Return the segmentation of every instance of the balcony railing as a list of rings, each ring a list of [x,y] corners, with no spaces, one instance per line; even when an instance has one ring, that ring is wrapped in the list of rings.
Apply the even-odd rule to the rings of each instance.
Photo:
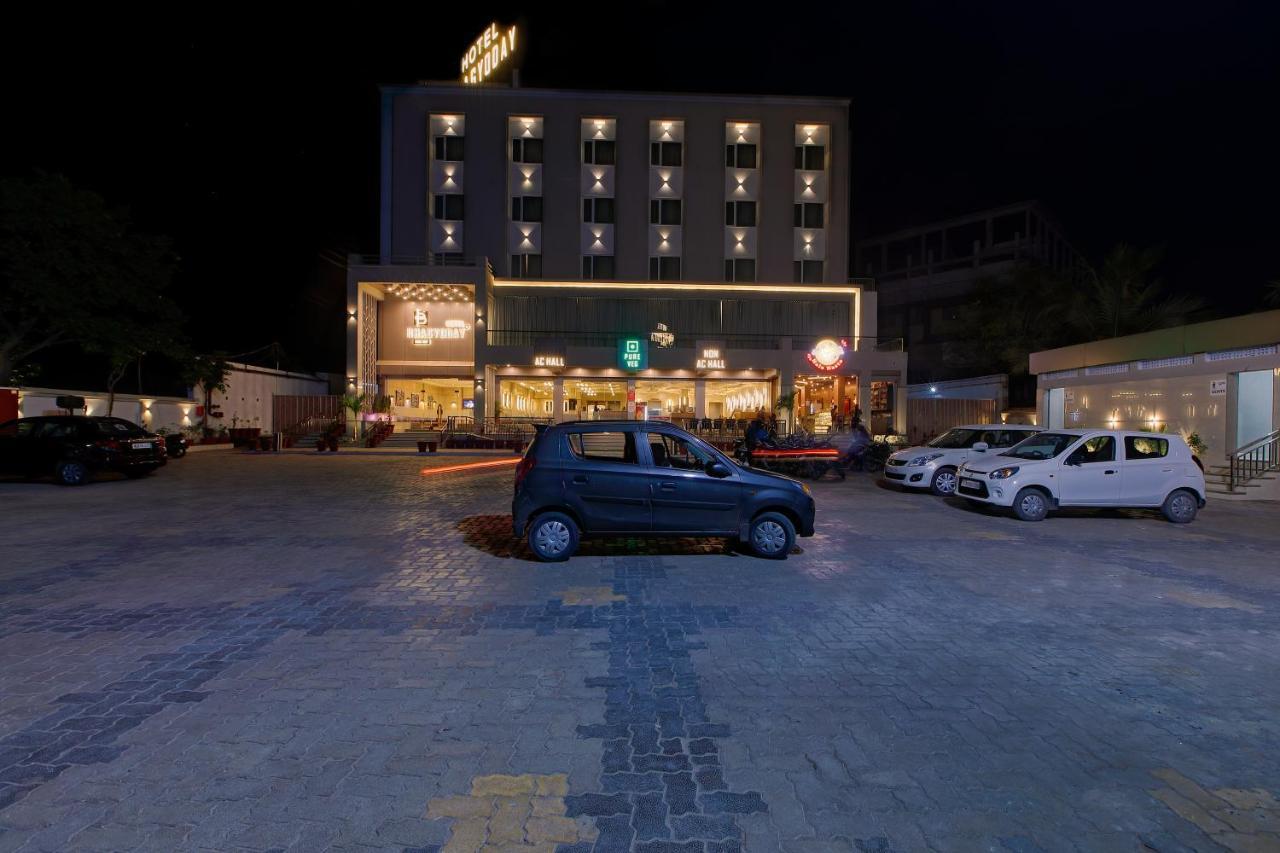
[[[851,337],[836,335],[800,335],[701,333],[690,332],[677,336],[670,347],[660,347],[655,343],[650,343],[650,353],[665,349],[694,349],[699,340],[720,342],[727,350],[782,350],[790,340],[790,350],[806,351],[813,348],[820,340],[831,338],[847,340],[854,351],[903,352],[904,338]],[[616,334],[573,331],[488,329],[485,337],[489,346],[553,347],[558,346],[594,347],[609,348],[615,347],[620,336]]]
[[[414,266],[487,267],[493,271],[486,257],[450,257],[438,258],[434,255],[388,255],[348,254],[348,266]]]

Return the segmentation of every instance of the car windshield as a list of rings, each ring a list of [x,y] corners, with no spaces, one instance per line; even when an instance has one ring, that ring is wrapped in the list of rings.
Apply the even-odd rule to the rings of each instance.
[[[1030,460],[1041,460],[1053,458],[1060,454],[1072,444],[1079,439],[1079,435],[1046,432],[1038,434],[1024,440],[1000,455]]]
[[[930,441],[927,446],[944,449],[955,449],[971,447],[979,431],[972,429],[957,429],[952,429]]]
[[[97,421],[98,433],[103,436],[116,437],[139,437],[145,435],[145,431],[135,424],[121,419],[104,418]]]

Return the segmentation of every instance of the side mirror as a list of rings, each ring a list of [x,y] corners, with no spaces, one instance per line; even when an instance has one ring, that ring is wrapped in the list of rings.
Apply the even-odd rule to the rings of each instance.
[[[989,449],[990,445],[986,442],[978,442],[973,445],[972,449],[978,452],[985,452]]]
[[[709,476],[717,478],[724,478],[730,476],[730,471],[722,462],[716,461],[712,461],[707,466],[705,471]]]

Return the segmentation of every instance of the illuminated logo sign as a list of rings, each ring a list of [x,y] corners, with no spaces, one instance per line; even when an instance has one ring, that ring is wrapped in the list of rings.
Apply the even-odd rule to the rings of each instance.
[[[725,360],[719,348],[704,348],[696,361],[696,369],[724,369],[726,365]]]
[[[470,333],[472,326],[462,320],[456,319],[447,319],[443,326],[428,326],[429,318],[428,310],[422,309],[413,309],[413,325],[406,328],[406,336],[414,346],[430,346],[436,340],[464,340]]]
[[[655,330],[651,332],[649,337],[651,342],[662,348],[668,348],[674,346],[675,340],[675,333],[671,332],[666,324],[662,323],[658,323]]]
[[[557,355],[537,355],[534,359],[534,366],[541,367],[564,367],[565,361],[563,356]]]
[[[846,351],[849,343],[844,339],[838,340],[828,338],[820,340],[806,356],[807,361],[814,367],[820,370],[831,371],[838,369],[844,364]]]
[[[628,337],[618,339],[618,363],[620,368],[631,371],[647,369],[648,340],[638,337]]]
[[[517,30],[515,25],[500,31],[496,23],[491,23],[468,49],[461,59],[461,80],[465,83],[472,84],[485,82],[496,73],[499,69],[515,53]]]

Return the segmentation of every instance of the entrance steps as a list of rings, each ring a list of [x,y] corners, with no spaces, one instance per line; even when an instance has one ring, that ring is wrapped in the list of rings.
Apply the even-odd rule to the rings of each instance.
[[[1280,500],[1280,478],[1275,470],[1270,471],[1245,483],[1237,483],[1233,490],[1230,484],[1230,469],[1226,466],[1206,466],[1204,473],[1207,497],[1211,500]]]
[[[443,432],[436,430],[409,430],[392,432],[379,446],[384,447],[399,447],[416,449],[418,441],[433,441],[443,442]]]

